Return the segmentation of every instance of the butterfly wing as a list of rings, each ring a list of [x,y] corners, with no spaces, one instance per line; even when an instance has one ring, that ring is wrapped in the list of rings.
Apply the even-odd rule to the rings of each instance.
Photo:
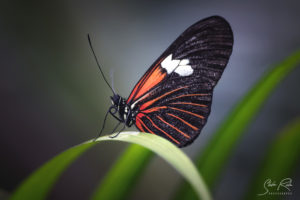
[[[180,147],[190,144],[200,133],[207,120],[211,108],[212,94],[214,87],[220,78],[225,68],[232,51],[233,41],[233,35],[230,26],[226,20],[218,16],[214,16],[202,20],[194,24],[181,34],[147,71],[134,88],[127,101],[133,110],[139,109],[136,118],[136,126],[139,130],[159,135],[169,140]]]

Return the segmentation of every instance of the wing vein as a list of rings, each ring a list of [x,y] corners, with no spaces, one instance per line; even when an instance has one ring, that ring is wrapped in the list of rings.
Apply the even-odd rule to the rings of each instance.
[[[196,131],[199,130],[198,128],[189,123],[183,119],[175,115],[170,113],[166,113],[166,114],[175,118],[179,120],[190,127]]]
[[[182,86],[184,87],[177,88],[170,91],[160,96],[145,103],[140,107],[140,110],[143,110],[157,101],[162,98],[173,93],[177,91],[188,87],[189,86]]]
[[[207,107],[207,105],[194,103],[188,102],[174,102],[169,104],[182,104],[191,105],[203,107]]]
[[[177,108],[172,107],[168,107],[168,108],[182,112],[195,116],[199,118],[204,119],[204,116],[196,114],[192,112],[184,110]]]
[[[179,142],[170,135],[156,125],[151,119],[151,118],[146,115],[145,116],[151,123],[154,127],[163,133],[169,138],[175,142],[175,143],[180,144],[180,142]]]
[[[186,94],[171,98],[170,100],[173,100],[179,98],[190,96],[207,96],[211,94],[205,93],[201,93],[203,94],[198,93],[200,94]]]
[[[167,122],[162,118],[160,116],[156,116],[156,117],[169,126],[175,130],[180,133],[185,137],[189,139],[190,139],[190,136],[183,132],[179,129]]]
[[[156,135],[156,134],[147,127],[140,118],[137,118],[137,119],[139,122],[140,123],[146,128],[148,132],[153,134]],[[144,130],[143,129],[143,131],[144,131]]]

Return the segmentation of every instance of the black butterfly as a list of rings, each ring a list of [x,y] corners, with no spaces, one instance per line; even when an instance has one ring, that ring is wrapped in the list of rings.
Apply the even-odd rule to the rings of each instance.
[[[232,52],[233,40],[233,34],[230,25],[224,18],[217,16],[214,16],[201,20],[191,26],[178,37],[171,45],[154,63],[145,73],[133,89],[127,100],[114,93],[115,94],[111,97],[112,105],[106,115],[105,120],[109,113],[121,123],[129,127],[134,124],[140,131],[155,134],[163,137],[172,142],[179,147],[183,147],[188,145],[194,141],[200,133],[207,120],[210,113],[212,100],[213,90],[221,76]]]

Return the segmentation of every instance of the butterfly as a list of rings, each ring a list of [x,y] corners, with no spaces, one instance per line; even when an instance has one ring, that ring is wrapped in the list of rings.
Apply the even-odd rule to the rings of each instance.
[[[183,147],[189,145],[197,138],[206,122],[210,113],[214,88],[221,76],[227,64],[232,51],[233,43],[233,35],[232,30],[228,22],[223,18],[219,16],[212,16],[197,22],[185,30],[152,65],[140,79],[133,89],[128,98],[126,99],[115,93],[111,87],[113,94],[111,97],[112,104],[106,115],[102,129],[103,130],[106,118],[109,113],[117,120],[125,126],[130,127],[133,125],[140,131],[158,135],[170,141],[179,147]]]

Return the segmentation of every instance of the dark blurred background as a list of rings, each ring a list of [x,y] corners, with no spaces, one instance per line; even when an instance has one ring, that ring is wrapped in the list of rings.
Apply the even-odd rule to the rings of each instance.
[[[232,55],[226,70],[215,90],[212,112],[205,128],[197,140],[184,150],[192,158],[205,145],[213,132],[232,107],[261,76],[267,70],[300,47],[299,0],[289,0],[280,2],[270,1],[206,1],[74,1],[63,0],[44,1],[13,1],[3,0],[0,9],[0,62],[1,66],[0,79],[1,96],[0,113],[1,120],[0,133],[0,187],[9,194],[25,178],[33,171],[55,155],[72,146],[83,142],[96,136],[110,103],[109,96],[112,94],[101,77],[88,45],[86,34],[90,32],[96,52],[100,59],[107,77],[112,73],[114,86],[119,94],[126,98],[134,85],[152,63],[182,31],[198,20],[213,15],[223,16],[229,21],[233,29],[235,42]],[[299,76],[300,68],[294,71],[275,91],[238,145],[225,170],[214,192],[215,199],[240,199],[264,154],[263,153],[274,136],[290,121],[299,116],[300,110]],[[62,177],[54,189],[49,199],[87,199],[98,182],[103,177],[115,160],[128,145],[124,143],[103,143],[82,156]],[[161,159],[156,157],[151,163],[131,196],[131,199],[168,199],[181,179],[178,173]],[[288,198],[294,199],[299,198],[300,173],[294,177],[293,196]],[[116,121],[111,118],[108,122],[107,132],[112,129]]]

